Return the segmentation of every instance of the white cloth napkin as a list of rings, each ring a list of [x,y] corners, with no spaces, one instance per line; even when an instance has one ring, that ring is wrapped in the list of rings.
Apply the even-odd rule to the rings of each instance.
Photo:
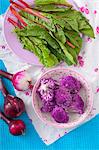
[[[92,25],[96,34],[96,39],[88,39],[88,37],[85,37],[83,47],[80,55],[81,57],[82,55],[84,64],[83,67],[79,66],[75,67],[70,67],[73,69],[77,71],[82,74],[88,80],[91,85],[93,89],[94,97],[94,102],[93,109],[89,116],[84,123],[88,121],[94,117],[95,115],[99,113],[99,93],[98,95],[99,89],[99,48],[98,44],[99,40],[98,28],[97,28],[99,25],[99,1],[97,0],[92,1],[86,0],[74,0],[75,4],[81,8],[84,7],[84,14],[90,21],[90,22]],[[29,117],[32,121],[32,123],[34,126],[39,135],[44,142],[44,143],[48,145],[51,144],[57,140],[64,135],[68,133],[74,129],[59,129],[48,125],[43,123],[37,116],[34,111],[32,105],[32,98],[30,94],[31,93],[25,93],[16,91],[16,94],[21,98],[24,100],[26,106],[26,110]],[[0,16],[0,60],[1,58],[4,62],[9,72],[14,73],[18,71],[26,69],[31,75],[33,79],[33,81],[37,80],[45,70],[44,68],[35,66],[33,64],[32,66],[26,63],[22,62],[13,52],[9,50],[3,38],[2,27],[3,20],[3,16]],[[66,64],[61,64],[62,67],[67,67]],[[88,9],[87,12],[88,14],[86,14],[86,9]]]

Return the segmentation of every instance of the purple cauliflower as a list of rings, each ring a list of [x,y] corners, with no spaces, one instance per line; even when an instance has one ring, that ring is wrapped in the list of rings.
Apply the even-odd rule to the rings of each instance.
[[[78,94],[74,94],[73,97],[71,105],[69,108],[69,111],[78,113],[79,114],[83,114],[84,112],[84,101],[82,99]]]
[[[40,89],[45,91],[49,88],[54,89],[55,87],[55,82],[52,78],[48,78],[46,79],[41,79],[40,86],[42,88]]]
[[[69,120],[69,114],[66,112],[72,112],[80,114],[83,114],[84,112],[84,102],[80,96],[80,95],[77,94],[80,90],[82,86],[80,82],[75,78],[71,76],[64,76],[60,81],[59,83],[51,78],[43,79],[40,81],[40,85],[37,91],[41,99],[42,104],[41,111],[41,112],[46,113],[51,113],[51,115],[56,122],[61,123],[67,123]]]
[[[53,101],[54,95],[54,91],[52,89],[48,89],[50,90],[47,90],[44,94],[40,96],[42,101],[46,102],[49,101]]]
[[[48,102],[44,102],[42,107],[41,110],[43,112],[47,112],[45,113],[50,112],[51,112],[55,106],[55,101],[50,102],[46,101]]]
[[[40,96],[42,100],[47,101],[52,101],[54,96],[54,95],[55,81],[53,79],[50,78],[46,79],[42,79],[40,83],[40,85],[38,89],[39,96]]]
[[[66,109],[66,108],[70,106],[72,101],[72,96],[68,90],[65,89],[67,88],[62,87],[64,88],[60,87],[59,89],[55,90],[55,100],[57,105]]]
[[[66,111],[61,107],[56,106],[51,113],[52,116],[56,122],[61,123],[67,123],[69,121],[69,117]]]
[[[81,87],[81,85],[80,81],[79,81],[75,78],[71,76],[66,76],[62,78],[60,82],[60,85],[65,87],[65,88],[69,89],[71,93],[76,93],[80,91]]]

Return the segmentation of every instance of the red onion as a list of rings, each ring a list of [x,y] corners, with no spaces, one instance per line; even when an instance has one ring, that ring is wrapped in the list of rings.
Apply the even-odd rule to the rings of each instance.
[[[11,120],[6,117],[1,111],[0,113],[0,118],[4,120],[8,125],[9,126],[9,130],[11,134],[16,136],[21,135],[25,132],[26,127],[23,121],[21,120]]]
[[[2,92],[5,98],[4,107],[4,112],[6,116],[10,118],[14,118],[20,116],[25,110],[25,106],[23,101],[19,98],[15,96],[15,97],[9,94],[5,87],[4,86],[1,80],[0,81],[0,89]]]
[[[15,74],[14,75],[4,71],[0,70],[0,75],[1,75],[6,78],[7,78],[12,81],[13,84],[16,90],[20,91],[24,91],[28,89],[29,89],[29,88],[31,84],[31,78],[26,71],[22,71],[18,72]]]

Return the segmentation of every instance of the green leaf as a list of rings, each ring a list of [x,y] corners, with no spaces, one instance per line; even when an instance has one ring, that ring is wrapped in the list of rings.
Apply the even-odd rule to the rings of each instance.
[[[39,10],[45,12],[64,12],[65,10],[65,8],[59,7],[53,4],[49,4],[51,5],[48,4],[46,5],[41,6],[43,5],[41,5],[34,8],[37,10]]]
[[[71,27],[74,31],[82,33],[90,37],[94,38],[94,32],[92,27],[88,21],[81,13],[81,12],[75,10],[70,8],[70,9],[65,10],[65,12],[56,12],[52,14],[56,16],[57,16],[61,19],[59,20],[65,20]]]
[[[28,50],[35,54],[39,59],[39,60],[43,65],[44,63],[43,56],[41,50],[35,45],[33,39],[32,41],[32,37],[30,37],[30,39],[26,37],[20,37],[20,40],[22,44],[24,49]]]
[[[71,19],[65,18],[64,20],[69,24],[74,31],[79,32],[78,25],[78,23],[76,19]]]
[[[51,54],[50,50],[45,46],[41,44],[40,46],[39,44],[39,47],[42,51],[44,62],[44,63],[46,67],[50,67],[54,66],[58,64],[58,60],[56,56],[53,54]]]
[[[77,62],[77,57],[79,53],[82,46],[82,39],[79,35],[79,33],[82,33],[89,36],[90,37],[94,37],[94,33],[92,28],[88,21],[79,11],[69,8],[63,8],[58,6],[57,4],[61,4],[63,5],[68,4],[63,0],[37,0],[35,1],[37,5],[34,9],[38,9],[42,11],[42,15],[47,17],[50,20],[47,22],[42,19],[32,15],[23,11],[19,12],[22,17],[24,21],[29,25],[23,29],[21,29],[15,28],[14,32],[15,32],[20,40],[24,47],[25,48],[33,52],[46,67],[50,67],[58,64],[58,62],[63,60],[64,61],[69,65],[76,64]],[[75,47],[74,49],[67,45],[66,40],[70,41]]]
[[[66,56],[71,62],[73,64],[75,64],[75,62],[72,56],[68,51],[66,47],[59,41],[59,43],[63,51]]]
[[[78,27],[79,25],[79,30],[86,29],[90,29],[90,27],[85,20],[81,19],[80,18],[79,23]],[[81,21],[81,22],[80,23],[80,21]]]
[[[68,7],[72,7],[71,3],[70,5],[66,0],[35,0],[35,5],[37,6],[41,5],[54,4],[62,4]]]
[[[47,41],[47,43],[53,47],[55,49],[60,49],[60,47],[57,41],[54,39],[53,38],[49,33],[49,32],[39,26],[35,25],[36,26],[31,27],[33,26],[28,27],[30,28],[26,27],[25,28],[20,30],[21,29],[16,28],[14,31],[16,32],[18,36],[25,36],[29,37],[32,36],[37,37],[41,39],[45,39],[43,40]]]
[[[53,24],[56,25],[58,24],[59,25],[64,29],[64,28],[66,25],[66,21],[62,19],[53,17],[52,20]],[[70,25],[69,26],[70,28]]]
[[[79,32],[78,27],[78,21],[77,20],[78,16],[78,12],[75,10],[71,9],[67,9],[67,11],[66,9],[64,13],[60,13],[61,15],[60,14],[61,19],[65,20],[71,27],[71,28],[77,32]]]
[[[15,28],[14,32],[18,33],[17,34],[17,35],[22,36],[42,36],[43,38],[43,34],[46,32],[45,29],[44,29],[37,25],[32,25],[34,26],[27,26],[24,28],[20,30],[19,28]]]
[[[72,56],[68,51],[66,47],[59,41],[57,40],[60,45],[60,46],[64,53],[66,57],[66,59],[67,57],[69,61],[73,64],[75,64],[75,62]]]
[[[81,31],[81,34],[82,32],[85,36],[86,35],[92,38],[96,38],[95,37],[93,30],[94,29],[83,29],[79,31]]]
[[[34,24],[33,23],[40,25],[45,28],[54,32],[55,32],[55,27],[53,23],[49,21],[49,22],[44,21],[44,19],[39,18],[28,13],[23,11],[21,11],[19,12],[22,17],[23,17],[24,21],[26,21],[30,27],[30,24]]]
[[[59,40],[55,38],[53,34],[51,33],[50,33],[53,38],[56,39],[57,43],[58,42],[61,48],[64,53],[66,58],[68,58],[68,59],[72,64],[76,64],[75,63],[72,56],[67,50],[67,49],[64,45],[64,44],[59,41]]]
[[[61,51],[62,52],[57,51],[59,50],[53,49],[49,44],[48,47],[50,50],[52,54],[53,54],[57,57],[59,61],[65,61],[66,57],[64,53]]]
[[[46,67],[50,67],[54,66],[58,64],[58,60],[56,56],[52,54],[51,54],[50,50],[46,47],[46,44],[45,46],[41,40],[34,37],[32,38],[34,39],[32,39],[35,44],[42,52],[43,60],[44,64]]]
[[[37,56],[39,57],[40,62],[42,62],[46,67],[50,67],[54,66],[58,64],[58,60],[55,55],[51,54],[49,49],[47,47],[42,44],[42,41],[34,37],[26,38],[28,37],[20,37],[20,40],[23,45],[24,48],[32,52]]]
[[[61,16],[58,16],[54,14],[44,13],[42,14],[47,17],[49,20],[50,18],[50,20],[54,26],[58,24],[59,25],[64,29],[65,28],[69,30],[72,30],[72,28],[68,22],[66,22],[65,18],[61,18]],[[59,14],[61,14],[60,12]],[[65,10],[66,12],[66,9]],[[67,10],[68,10],[68,9],[67,8]]]
[[[41,51],[37,51],[35,48],[34,42],[33,44],[31,40],[30,41],[31,37],[30,39],[26,37],[20,37],[20,40],[23,45],[24,48],[27,49],[32,52],[37,56],[41,56],[42,55]]]
[[[56,20],[59,25],[59,22],[61,26],[66,28],[67,29],[71,30],[72,29],[78,32],[79,32],[78,27],[78,23],[77,19],[78,15],[77,11],[73,10],[69,8],[70,9],[65,9],[65,12],[52,13],[51,15],[54,17],[52,18]]]
[[[58,64],[58,60],[56,56],[50,53],[49,55],[50,56],[46,58],[44,62],[46,66],[46,67],[50,67],[55,66]]]
[[[86,35],[92,38],[95,38],[94,32],[92,27],[89,23],[87,19],[79,12],[78,23],[78,25],[79,31],[85,35]]]
[[[63,8],[66,10],[62,12],[51,12],[52,15],[59,17],[65,18],[65,15],[67,18],[66,14],[71,10],[73,10],[71,8],[67,7]]]
[[[66,45],[66,47],[68,51],[72,56],[76,64],[77,64],[77,55],[75,49],[72,49],[70,46]]]
[[[56,38],[64,44],[65,44],[66,40],[65,34],[61,27],[58,25],[56,25],[56,32],[54,34]]]
[[[81,49],[82,45],[82,39],[79,34],[80,33],[74,32],[76,31],[71,31],[65,30],[65,34],[66,36],[73,45]]]

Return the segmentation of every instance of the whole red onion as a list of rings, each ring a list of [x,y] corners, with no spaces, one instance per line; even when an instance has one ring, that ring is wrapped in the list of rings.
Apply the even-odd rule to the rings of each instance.
[[[13,85],[14,86],[16,90],[20,91],[24,91],[28,89],[30,88],[28,87],[30,87],[32,83],[30,82],[32,82],[31,78],[27,72],[26,71],[22,71],[18,72],[15,74],[14,75],[10,73],[0,70],[0,75],[1,75],[6,78],[12,81]]]
[[[9,130],[11,134],[16,136],[24,134],[26,127],[23,121],[21,120],[11,120],[6,117],[1,111],[0,114],[0,118],[4,120],[8,125],[9,126]]]
[[[5,99],[4,106],[4,112],[6,116],[10,118],[14,118],[20,116],[25,110],[25,106],[23,101],[19,98],[15,96],[10,95],[4,86],[1,80],[0,81],[0,90],[1,90],[3,94]]]
[[[7,95],[5,99],[4,106],[4,112],[7,117],[14,118],[20,116],[25,110],[25,106],[23,102],[20,98],[12,96],[13,95]]]

